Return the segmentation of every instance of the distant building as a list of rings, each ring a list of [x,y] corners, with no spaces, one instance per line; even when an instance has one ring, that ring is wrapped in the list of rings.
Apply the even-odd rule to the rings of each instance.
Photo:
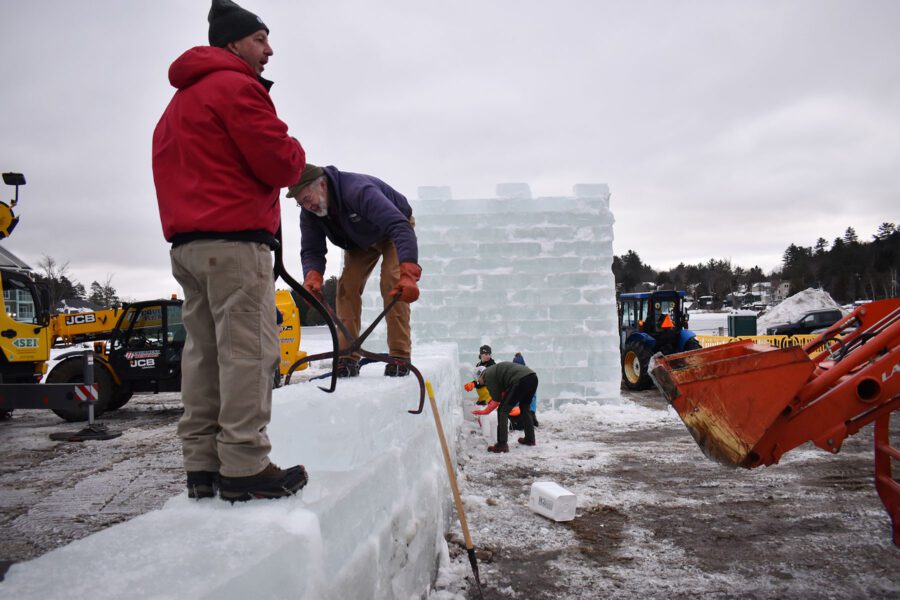
[[[32,273],[33,269],[18,257],[11,252],[7,250],[4,246],[0,245],[0,268],[22,271]]]
[[[790,282],[780,282],[773,292],[773,300],[775,304],[781,302],[787,298],[790,294]]]
[[[33,322],[36,318],[36,313],[34,299],[28,290],[9,284],[4,277],[3,294],[3,299],[6,313],[18,321]],[[3,246],[0,246],[0,268],[10,271],[14,271],[30,274],[34,271],[30,266]]]
[[[773,286],[772,282],[758,282],[751,285],[750,292],[753,297],[753,303],[756,304],[774,305],[780,303],[790,295],[790,286],[789,282],[783,281],[779,281]]]

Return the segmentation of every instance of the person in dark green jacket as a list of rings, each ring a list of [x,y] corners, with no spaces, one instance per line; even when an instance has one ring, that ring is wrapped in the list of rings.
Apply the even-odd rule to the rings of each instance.
[[[508,423],[510,410],[516,406],[520,407],[525,433],[524,437],[518,439],[519,443],[528,446],[536,446],[533,422],[531,418],[530,407],[531,401],[537,390],[538,380],[536,373],[526,366],[511,362],[500,362],[485,369],[479,378],[479,382],[486,386],[493,399],[500,402],[498,410],[497,443],[488,447],[488,451],[494,453],[508,452]]]

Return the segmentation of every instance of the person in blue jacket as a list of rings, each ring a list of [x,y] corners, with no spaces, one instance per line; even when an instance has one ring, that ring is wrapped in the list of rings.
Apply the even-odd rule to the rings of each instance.
[[[412,209],[404,196],[375,176],[341,171],[333,166],[320,167],[307,163],[297,183],[289,187],[287,197],[294,198],[300,208],[301,259],[304,276],[304,287],[313,294],[320,296],[326,264],[327,240],[344,250],[344,266],[338,281],[336,304],[337,315],[346,326],[352,338],[347,340],[339,330],[339,343],[343,349],[359,335],[361,327],[362,294],[368,278],[378,261],[382,261],[380,283],[381,293],[385,308],[398,293],[401,298],[385,317],[389,355],[406,363],[385,365],[385,376],[405,376],[409,374],[408,362],[411,356],[410,305],[420,296],[417,282],[421,275]],[[359,355],[340,360],[337,376],[356,377],[359,372]]]
[[[535,392],[532,398],[530,406],[530,413],[534,427],[538,427],[539,425],[536,415],[537,403],[537,397]],[[517,430],[524,430],[524,423],[521,415],[514,417],[510,416],[511,428]],[[516,352],[512,361],[513,362],[524,366],[526,364],[524,358],[520,352]]]

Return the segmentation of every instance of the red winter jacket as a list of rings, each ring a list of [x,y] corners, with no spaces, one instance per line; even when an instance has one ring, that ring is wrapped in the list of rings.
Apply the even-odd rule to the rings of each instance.
[[[280,224],[279,190],[297,181],[305,165],[305,152],[298,142],[289,136],[287,125],[278,118],[267,89],[245,61],[224,49],[204,46],[190,49],[173,62],[169,70],[169,80],[177,90],[155,129],[153,137],[153,172],[164,236],[168,241],[196,237],[216,237],[207,234],[241,232],[275,234]]]

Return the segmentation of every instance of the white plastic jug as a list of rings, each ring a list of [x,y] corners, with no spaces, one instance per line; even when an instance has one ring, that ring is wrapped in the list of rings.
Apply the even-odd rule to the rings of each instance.
[[[575,494],[553,482],[534,482],[531,487],[529,502],[529,508],[533,511],[555,521],[569,521],[575,518],[577,499]]]
[[[497,443],[497,429],[498,419],[496,410],[486,415],[479,415],[482,434],[487,441],[492,445]]]

